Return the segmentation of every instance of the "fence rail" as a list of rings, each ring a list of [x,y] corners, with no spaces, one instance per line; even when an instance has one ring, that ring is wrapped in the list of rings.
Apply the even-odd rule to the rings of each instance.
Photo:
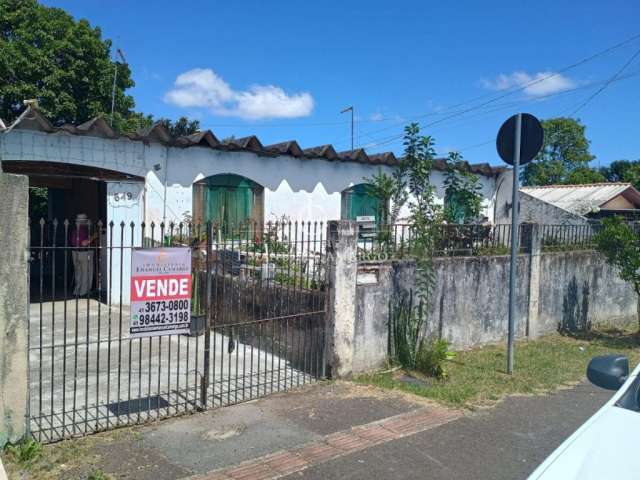
[[[437,257],[460,256],[506,255],[510,252],[511,236],[511,224],[490,225],[474,224],[453,225],[443,224],[434,227],[433,255]],[[397,224],[392,226],[378,228],[374,231],[367,231],[359,236],[358,245],[358,260],[364,262],[412,258],[416,253],[416,243],[415,232],[410,224]],[[594,238],[601,228],[601,223],[594,222],[582,225],[567,225],[537,224],[542,251],[559,251],[581,249],[591,249],[595,247]],[[526,252],[530,247],[533,224],[521,224],[519,228],[517,242],[519,252]],[[640,235],[640,222],[628,223]]]

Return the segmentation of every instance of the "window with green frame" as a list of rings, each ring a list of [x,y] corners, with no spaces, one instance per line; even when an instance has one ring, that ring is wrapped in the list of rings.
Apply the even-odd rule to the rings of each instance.
[[[375,222],[378,226],[381,222],[382,204],[382,200],[372,194],[368,184],[358,184],[342,192],[341,197],[342,202],[341,209],[341,218],[345,220],[355,220],[361,216],[371,216],[375,217]]]
[[[464,204],[456,193],[457,192],[451,192],[448,188],[445,192],[444,201],[444,207],[448,214],[448,218],[455,224],[461,224],[465,223],[465,219],[467,214]]]
[[[232,174],[223,174],[205,178],[195,185],[194,220],[205,222],[210,221],[219,225],[224,236],[233,235],[239,226],[255,223],[261,226],[263,218],[264,188],[251,180],[244,177]]]

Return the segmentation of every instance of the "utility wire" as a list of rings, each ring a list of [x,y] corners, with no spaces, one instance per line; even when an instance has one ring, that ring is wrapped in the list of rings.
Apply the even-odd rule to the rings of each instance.
[[[566,66],[551,74],[531,81],[517,87],[514,87],[499,95],[491,94],[486,94],[464,102],[448,107],[445,111],[461,106],[475,102],[488,96],[493,96],[493,98],[474,106],[469,107],[451,114],[443,118],[422,126],[424,128],[438,124],[450,119],[478,109],[514,94],[532,86],[548,80],[596,59],[632,42],[640,38],[640,34],[636,34],[612,46],[591,55],[576,62]],[[371,134],[395,128],[398,124],[367,133]],[[403,134],[393,136],[390,141],[394,140],[403,136]],[[399,122],[400,125],[406,122]]]
[[[609,77],[611,78],[604,82],[596,82],[569,90],[564,91],[553,94],[546,95],[543,97],[536,97],[541,98],[570,93],[602,83],[606,84],[595,93],[588,98],[592,99],[607,86],[615,82],[639,76],[640,75],[640,71],[630,73],[624,76],[620,76],[622,72],[631,62],[628,62],[623,69],[619,70],[617,74],[617,78]],[[463,152],[484,146],[496,142],[494,137],[483,142],[456,149],[456,151]],[[633,57],[637,57],[640,51],[635,53]],[[499,109],[495,109],[490,112],[498,110]],[[577,108],[574,113],[578,110]],[[583,105],[587,103],[586,101]]]
[[[623,72],[640,54],[640,49],[638,49],[620,69],[604,83],[604,85],[595,92],[576,108],[571,112],[569,116],[573,116],[579,111],[587,105],[597,96],[601,93],[610,85],[618,79],[618,78]]]
[[[483,110],[480,114],[472,116],[466,116],[465,119],[470,119],[483,116],[486,114],[536,101],[567,94],[592,87],[599,84],[604,83],[602,90],[612,83],[639,76],[640,70],[621,77],[622,69],[615,76],[603,81],[593,82],[589,84],[562,91],[513,102],[499,104],[494,108]],[[368,148],[375,146],[381,146],[391,144],[403,137],[403,133],[380,139],[376,143],[368,144]],[[430,127],[442,123],[439,121],[435,121],[421,126],[423,128]],[[638,56],[639,52],[634,55],[634,58]],[[630,62],[625,65],[626,68]]]

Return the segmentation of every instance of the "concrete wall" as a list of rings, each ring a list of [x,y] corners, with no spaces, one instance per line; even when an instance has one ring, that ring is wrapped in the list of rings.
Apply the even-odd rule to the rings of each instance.
[[[637,296],[631,285],[623,281],[619,278],[615,269],[608,265],[602,256],[589,250],[563,253],[546,253],[541,256],[540,281],[540,300],[538,312],[538,324],[542,332],[554,331],[561,322],[564,326],[609,323],[619,325],[637,323]]]
[[[353,349],[353,368],[356,373],[369,370],[382,366],[387,359],[388,343],[388,325],[390,300],[389,292],[393,290],[394,270],[391,264],[378,264],[369,270],[360,267],[357,274],[356,309]]]
[[[510,265],[509,256],[480,256],[478,257],[457,257],[436,259],[434,265],[438,280],[434,294],[434,301],[431,307],[427,329],[428,333],[448,340],[456,347],[465,347],[487,343],[506,338],[507,332],[508,304],[508,284]],[[516,308],[517,315],[516,336],[521,337],[527,334],[529,278],[529,257],[521,254],[518,258],[518,266]],[[397,269],[395,288],[395,294],[414,288],[415,278],[413,264]]]
[[[558,331],[559,326],[580,328],[588,325],[603,324],[625,325],[637,321],[637,297],[631,285],[620,280],[615,269],[609,267],[597,252],[589,251],[542,253],[535,247],[532,254],[518,255],[518,266],[516,308],[517,312],[516,337],[531,337]],[[465,348],[505,340],[507,335],[508,305],[508,284],[510,261],[509,256],[485,256],[481,257],[452,257],[435,259],[435,268],[438,280],[430,312],[427,332],[450,341],[455,348]],[[356,311],[353,367],[355,372],[373,369],[380,365],[387,353],[387,328],[389,317],[389,304],[394,302],[405,292],[415,288],[415,264],[411,262],[386,262],[375,264],[359,264],[358,278],[363,278],[356,290]]]
[[[28,407],[28,282],[27,274],[28,268],[27,258],[28,248],[28,178],[23,176],[4,174],[0,172],[0,403],[0,448],[9,441],[14,442],[23,437],[26,431]]]

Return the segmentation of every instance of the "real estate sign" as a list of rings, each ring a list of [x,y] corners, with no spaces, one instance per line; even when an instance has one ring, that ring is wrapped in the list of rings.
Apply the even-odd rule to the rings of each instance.
[[[131,284],[131,305],[130,338],[189,333],[191,304],[192,281],[191,272],[191,252],[189,248],[154,248],[152,249],[134,249],[132,253]]]

